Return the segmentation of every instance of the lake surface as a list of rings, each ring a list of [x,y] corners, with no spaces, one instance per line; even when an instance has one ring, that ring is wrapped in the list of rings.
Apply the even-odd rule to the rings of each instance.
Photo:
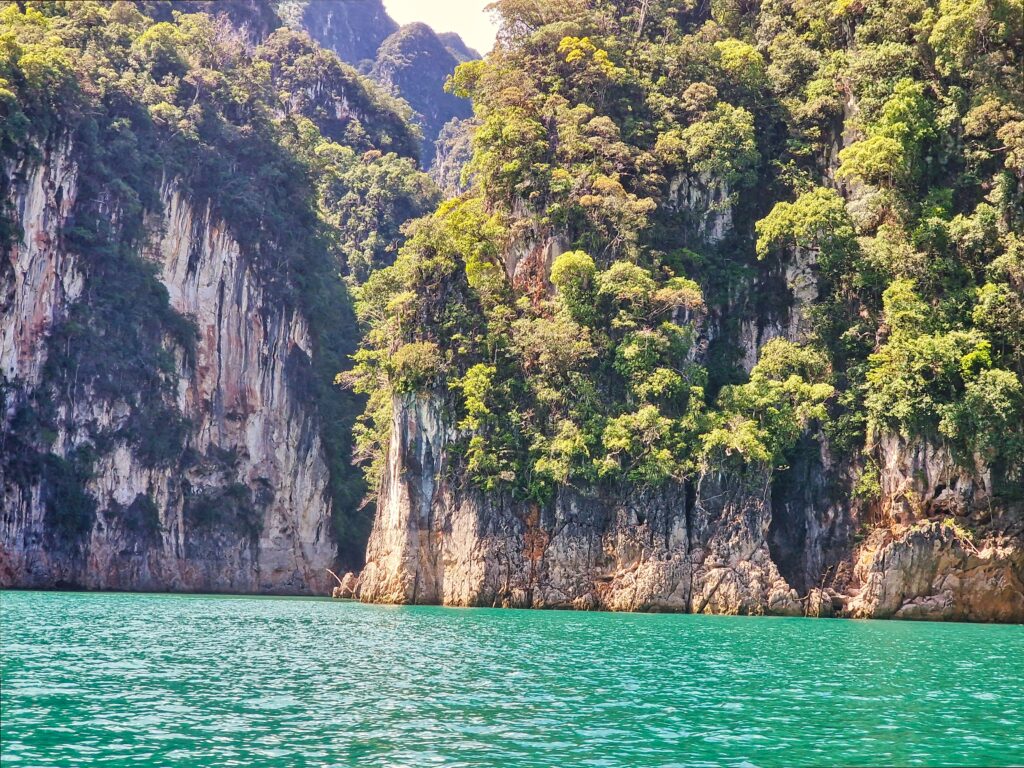
[[[1024,763],[1024,627],[984,625],[385,607],[315,599],[22,592],[0,592],[2,766],[499,766],[882,765],[1000,765]]]

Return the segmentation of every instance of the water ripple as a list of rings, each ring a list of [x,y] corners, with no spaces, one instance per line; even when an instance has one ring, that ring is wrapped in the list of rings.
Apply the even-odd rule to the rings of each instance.
[[[1,592],[0,744],[4,766],[286,766],[580,766],[610,768],[633,766],[1002,765],[1024,764],[1024,627],[970,625],[379,607],[319,600],[192,596]]]

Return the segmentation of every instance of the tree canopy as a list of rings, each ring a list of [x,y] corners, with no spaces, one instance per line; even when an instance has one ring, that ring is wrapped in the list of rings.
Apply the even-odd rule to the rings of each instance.
[[[872,435],[887,431],[951,445],[966,463],[976,454],[1021,481],[1022,283],[1022,12],[1019,0],[854,2],[778,0],[757,4],[553,0],[545,4],[499,0],[500,42],[486,60],[462,64],[449,81],[453,92],[473,99],[476,126],[466,192],[417,228],[394,266],[375,275],[359,300],[372,324],[355,378],[398,392],[387,361],[407,343],[436,343],[438,371],[426,389],[448,393],[460,414],[468,473],[482,487],[543,501],[560,485],[626,481],[649,485],[686,478],[710,463],[729,461],[784,467],[800,436],[817,434],[850,451],[871,451]],[[809,327],[797,337],[764,344],[751,371],[737,366],[742,323],[780,322],[787,311],[806,311]],[[772,277],[800,253],[811,270],[813,305],[796,310],[789,289]],[[364,426],[382,446],[387,406],[368,414]]]

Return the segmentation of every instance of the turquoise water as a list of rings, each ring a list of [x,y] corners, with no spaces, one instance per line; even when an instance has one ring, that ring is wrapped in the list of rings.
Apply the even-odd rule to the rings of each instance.
[[[383,607],[325,600],[154,595],[4,592],[0,595],[2,764],[6,766],[462,766],[903,765],[998,765],[1024,763],[1024,627],[983,625]]]

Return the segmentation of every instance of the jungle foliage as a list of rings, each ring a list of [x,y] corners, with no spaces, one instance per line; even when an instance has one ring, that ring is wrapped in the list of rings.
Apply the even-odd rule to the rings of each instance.
[[[177,357],[190,360],[196,339],[193,324],[170,308],[166,289],[140,254],[148,236],[146,215],[159,212],[164,187],[173,183],[192,206],[224,221],[275,306],[304,313],[314,340],[314,356],[290,372],[315,407],[327,452],[338,537],[347,561],[358,562],[370,520],[359,510],[365,487],[350,463],[350,429],[362,404],[333,385],[334,376],[357,345],[358,331],[344,275],[353,283],[392,261],[403,238],[400,225],[436,206],[438,191],[414,163],[420,137],[408,121],[410,110],[304,35],[276,26],[270,3],[259,20],[265,39],[247,39],[231,17],[247,8],[236,4],[121,2],[0,2],[0,156],[12,170],[68,145],[79,168],[80,192],[62,239],[82,259],[83,297],[51,334],[46,383],[21,405],[36,426],[21,444],[46,456],[57,426],[56,400],[94,397],[127,404],[132,415],[115,435],[91,434],[90,443],[101,446],[116,438],[129,440],[146,463],[165,466],[188,463],[188,427],[174,405]],[[21,462],[62,479],[51,487],[65,498],[52,506],[76,510],[67,530],[88,531],[89,503],[78,502],[91,471],[89,461],[75,459],[73,472],[54,459]],[[16,212],[4,209],[0,214],[0,241],[5,247],[18,237]],[[16,178],[6,173],[0,183],[0,199],[7,200]]]
[[[375,272],[360,290],[357,311],[369,329],[348,380],[371,398],[357,433],[371,484],[379,478],[393,394],[442,396],[454,411],[466,473],[478,487],[538,501],[549,499],[558,485],[625,481],[653,485],[729,462],[781,467],[802,434],[824,431],[833,446],[855,458],[884,433],[949,445],[965,464],[977,457],[1020,482],[1024,463],[1024,52],[1024,12],[1020,0],[766,0],[762,3],[607,0],[498,0],[499,43],[487,60],[462,63],[448,83],[452,93],[473,99],[476,125],[469,191],[417,224],[394,266]],[[743,324],[786,315],[790,293],[776,274],[799,252],[814,265],[815,295],[809,335],[769,341],[749,373],[737,364]],[[708,224],[706,213],[728,215],[722,232]]]

